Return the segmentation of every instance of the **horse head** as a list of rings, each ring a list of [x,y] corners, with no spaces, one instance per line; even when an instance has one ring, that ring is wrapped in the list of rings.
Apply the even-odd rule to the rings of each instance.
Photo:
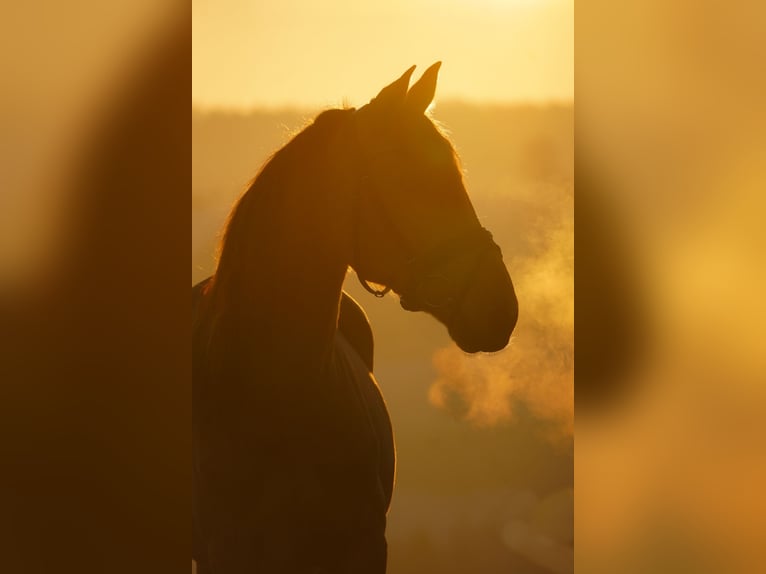
[[[438,62],[425,71],[422,77],[410,87],[409,82],[414,66],[382,90],[372,101],[355,112],[356,137],[355,143],[359,184],[357,206],[354,268],[363,284],[373,282],[385,286],[399,295],[402,308],[429,313],[446,326],[451,337],[463,351],[472,353],[498,351],[507,345],[517,320],[518,306],[512,282],[498,247],[480,223],[466,191],[458,158],[452,145],[426,113],[434,97],[439,67]]]

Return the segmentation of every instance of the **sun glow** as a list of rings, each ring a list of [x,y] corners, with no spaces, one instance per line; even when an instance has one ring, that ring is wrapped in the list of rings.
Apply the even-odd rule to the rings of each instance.
[[[478,0],[474,1],[462,0],[456,0],[458,1],[465,2],[480,9],[488,6],[504,8],[527,7],[541,6],[553,4],[566,4],[567,0]]]
[[[296,0],[274,3],[254,3],[247,0],[193,0],[192,104],[200,108],[309,107],[340,105],[345,98],[354,106],[367,103],[371,87],[377,86],[381,77],[397,77],[411,64],[418,64],[417,74],[434,61],[444,61],[438,96],[440,101],[456,99],[477,102],[529,102],[572,101],[574,92],[574,12],[572,0],[390,0],[384,4],[335,0],[325,3]]]

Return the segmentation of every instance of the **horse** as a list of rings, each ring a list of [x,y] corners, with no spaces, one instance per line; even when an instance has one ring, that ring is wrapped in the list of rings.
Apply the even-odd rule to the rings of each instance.
[[[361,306],[342,290],[349,267],[368,291],[380,297],[392,290],[405,310],[426,312],[442,323],[455,343],[466,353],[499,351],[507,346],[518,316],[518,301],[499,247],[479,221],[467,193],[455,148],[426,113],[435,93],[440,62],[435,63],[410,87],[414,65],[361,108],[327,109],[268,160],[232,209],[223,236],[215,274],[193,288],[193,511],[194,557],[199,573],[382,574],[386,571],[386,516],[394,488],[395,454],[393,434],[384,399],[373,375],[374,342],[370,325]]]

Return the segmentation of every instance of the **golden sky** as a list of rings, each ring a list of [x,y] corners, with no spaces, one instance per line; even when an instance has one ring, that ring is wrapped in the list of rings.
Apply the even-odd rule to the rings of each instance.
[[[388,0],[384,1],[348,0],[193,0],[193,22],[192,101],[196,107],[313,106],[366,103],[384,83],[401,74],[409,66],[416,63],[421,72],[435,60],[443,60],[438,97],[442,99],[457,98],[474,101],[572,101],[574,74],[574,0]]]

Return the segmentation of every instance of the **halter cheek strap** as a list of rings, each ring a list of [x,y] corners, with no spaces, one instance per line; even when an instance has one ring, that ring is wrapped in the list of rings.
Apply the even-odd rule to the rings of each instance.
[[[353,229],[353,266],[359,282],[364,289],[376,297],[382,298],[391,291],[391,287],[387,286],[379,290],[372,287],[367,280],[362,277],[359,270],[360,252],[361,252],[360,245],[361,193],[361,184],[371,179],[366,175],[359,175],[359,185],[354,194]]]

